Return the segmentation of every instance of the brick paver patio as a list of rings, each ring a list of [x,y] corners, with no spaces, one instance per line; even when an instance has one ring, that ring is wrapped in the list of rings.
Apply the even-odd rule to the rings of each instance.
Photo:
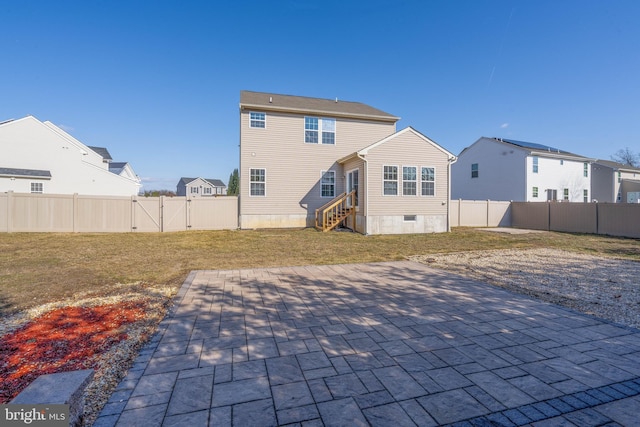
[[[637,425],[640,402],[640,332],[408,261],[385,263],[192,272],[176,297],[176,304],[105,407],[94,426],[412,426],[455,425],[466,426],[556,426]]]

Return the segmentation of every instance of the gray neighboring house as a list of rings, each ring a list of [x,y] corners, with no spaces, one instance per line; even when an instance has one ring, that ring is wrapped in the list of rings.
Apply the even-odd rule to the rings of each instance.
[[[637,203],[637,196],[640,191],[640,168],[637,168],[612,161],[602,160],[596,160],[592,165],[592,197],[599,202],[618,203],[626,203],[631,201],[628,199],[629,193],[636,193],[631,199]]]
[[[177,185],[177,196],[204,197],[210,197],[223,195],[227,195],[227,187],[220,179],[190,178],[182,177]]]

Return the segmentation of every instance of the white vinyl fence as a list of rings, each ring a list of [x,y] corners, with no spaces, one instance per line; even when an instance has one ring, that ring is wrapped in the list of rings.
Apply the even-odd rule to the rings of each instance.
[[[0,194],[0,232],[160,232],[171,231],[236,229],[238,225],[238,197],[230,196],[204,198],[164,197],[147,198],[138,196],[126,197],[38,194],[29,194],[8,192]]]

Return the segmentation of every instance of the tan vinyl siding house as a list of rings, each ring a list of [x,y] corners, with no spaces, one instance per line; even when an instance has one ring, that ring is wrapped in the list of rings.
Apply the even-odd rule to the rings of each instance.
[[[455,157],[412,129],[396,133],[397,117],[361,103],[254,92],[242,91],[240,105],[240,228],[261,228],[306,227],[314,225],[316,210],[345,191],[357,180],[358,192],[357,223],[355,229],[363,233],[447,231],[446,210],[448,203],[448,179],[439,175],[447,173],[449,160]],[[426,207],[425,198],[413,201],[402,199],[394,200],[380,197],[381,184],[379,171],[372,174],[373,181],[366,176],[371,167],[371,161],[379,161],[390,156],[399,164],[421,159],[416,166],[434,165],[439,173],[436,181],[439,207]],[[392,227],[367,225],[368,211],[381,218],[387,215],[421,214],[440,215],[444,208],[444,227]],[[374,160],[364,159],[357,153],[365,148]],[[430,224],[442,221],[429,219]],[[369,196],[374,203],[366,203]]]
[[[450,163],[455,160],[455,156],[412,128],[408,127],[356,153],[356,158],[360,160],[358,167],[364,171],[366,187],[360,202],[358,216],[366,217],[366,234],[426,233],[448,231],[448,214],[450,191]],[[345,171],[356,166],[352,158],[345,162]],[[396,184],[385,188],[385,183]],[[387,176],[395,170],[395,176]]]

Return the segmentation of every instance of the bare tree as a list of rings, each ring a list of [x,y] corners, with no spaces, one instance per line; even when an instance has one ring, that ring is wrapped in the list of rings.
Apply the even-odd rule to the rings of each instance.
[[[614,161],[628,166],[635,167],[640,167],[640,154],[634,152],[628,147],[626,147],[617,151],[611,158]]]

